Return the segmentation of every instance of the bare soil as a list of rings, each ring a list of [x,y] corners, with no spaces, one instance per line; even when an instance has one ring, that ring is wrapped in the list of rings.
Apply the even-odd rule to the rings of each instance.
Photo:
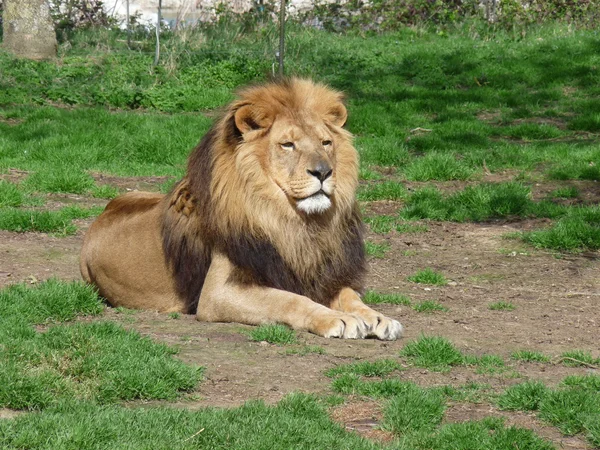
[[[153,338],[180,347],[179,357],[186,362],[205,367],[205,379],[194,393],[176,404],[187,409],[207,406],[236,407],[249,399],[260,399],[273,404],[292,391],[331,394],[331,380],[323,374],[330,367],[359,360],[396,358],[404,345],[422,334],[445,336],[466,353],[479,355],[487,353],[503,356],[510,366],[499,373],[478,373],[473,367],[459,367],[443,373],[408,367],[396,376],[427,386],[451,385],[461,386],[471,382],[489,384],[493,391],[500,391],[509,385],[529,379],[537,379],[554,386],[569,374],[600,373],[591,367],[569,368],[561,365],[559,356],[562,352],[579,349],[591,352],[594,357],[600,357],[600,254],[560,255],[534,249],[504,236],[508,233],[543,226],[544,219],[465,224],[427,222],[428,232],[412,234],[367,235],[368,240],[387,243],[391,246],[383,259],[371,258],[367,287],[382,293],[408,294],[414,304],[426,300],[438,301],[448,308],[448,312],[420,313],[407,306],[380,305],[375,308],[403,323],[407,332],[402,339],[392,342],[325,339],[306,333],[298,333],[301,344],[285,347],[249,341],[247,333],[252,327],[236,324],[198,323],[192,315],[175,318],[147,311],[129,313],[107,308],[105,319],[114,320]],[[74,236],[61,238],[35,233],[20,234],[0,231],[0,287],[19,282],[35,283],[51,277],[69,280],[79,279],[78,255],[85,230],[92,221],[79,221],[80,231]],[[533,415],[500,411],[489,403],[452,403],[445,420],[453,422],[500,415],[507,418],[507,423],[530,428],[564,449],[590,449],[582,436],[564,437],[553,427],[541,422]],[[380,429],[381,403],[351,397],[345,404],[332,409],[332,417],[349,429],[381,442],[392,438]],[[407,277],[426,266],[441,272],[451,281],[447,286],[425,286],[407,281]],[[542,352],[554,358],[552,364],[510,362],[511,352],[524,349]],[[393,202],[373,202],[366,209],[382,214],[393,214],[400,205]],[[499,301],[511,302],[516,308],[511,311],[489,310],[489,304]],[[324,353],[301,353],[306,345],[323,347]],[[598,188],[580,186],[596,200]],[[134,188],[140,183],[129,179],[119,185]],[[0,417],[11,416],[10,411],[0,409]],[[547,185],[539,191],[552,191]]]

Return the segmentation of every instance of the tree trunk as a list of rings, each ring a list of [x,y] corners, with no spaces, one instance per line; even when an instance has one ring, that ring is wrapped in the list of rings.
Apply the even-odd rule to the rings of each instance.
[[[57,49],[57,41],[48,3],[44,0],[4,0],[3,25],[3,47],[17,56],[37,60],[55,57]]]

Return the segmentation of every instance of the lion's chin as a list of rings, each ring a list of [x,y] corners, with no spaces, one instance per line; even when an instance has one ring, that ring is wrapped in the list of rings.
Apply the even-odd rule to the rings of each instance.
[[[330,208],[332,203],[330,199],[324,192],[319,192],[311,196],[297,201],[296,203],[297,209],[307,214],[320,214],[324,212]]]

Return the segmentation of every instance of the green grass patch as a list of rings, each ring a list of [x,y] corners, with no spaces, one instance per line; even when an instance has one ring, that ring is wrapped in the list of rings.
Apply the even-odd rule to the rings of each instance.
[[[498,311],[512,311],[516,308],[514,304],[512,302],[502,301],[499,301],[488,304],[488,309]]]
[[[557,198],[570,199],[578,197],[580,193],[579,189],[573,186],[568,187],[559,188],[551,192],[549,195],[552,198]]]
[[[464,190],[445,196],[437,189],[430,187],[424,188],[415,192],[407,199],[405,207],[400,213],[400,217],[411,220],[420,219],[442,220],[459,222],[470,221],[481,221],[493,218],[516,216],[524,216],[531,213],[533,203],[530,197],[530,192],[529,188],[518,183],[510,182],[511,183],[483,184],[467,186]]]
[[[600,392],[600,375],[590,374],[585,375],[574,375],[568,376],[563,380],[562,385],[570,387],[577,387],[593,391],[597,391]]]
[[[368,290],[365,294],[362,299],[364,303],[369,304],[389,304],[410,306],[411,302],[407,296],[399,294],[383,294],[370,290]]]
[[[25,186],[30,190],[42,192],[63,193],[83,194],[94,187],[94,180],[90,175],[75,167],[63,167],[58,168],[54,167],[46,170],[41,170],[30,175],[24,182]]]
[[[251,401],[238,408],[204,408],[192,411],[182,408],[152,407],[136,408],[117,406],[98,406],[83,402],[61,405],[36,414],[23,415],[11,420],[0,420],[0,448],[56,449],[75,448],[83,450],[105,448],[126,448],[134,450],[154,448],[183,449],[200,448],[221,449],[244,448],[248,449],[281,448],[312,448],[316,449],[347,448],[362,450],[382,448],[380,446],[345,430],[329,418],[325,405],[313,396],[304,394],[290,394],[275,406],[267,406],[261,401]]]
[[[156,344],[134,332],[127,331],[118,325],[105,322],[80,323],[64,325],[54,323],[72,320],[81,315],[99,315],[104,308],[98,296],[90,286],[79,283],[65,283],[53,279],[35,286],[15,285],[0,290],[0,314],[5,320],[0,323],[0,358],[4,362],[0,367],[0,405],[7,408],[35,410],[47,408],[71,399],[89,400],[101,403],[138,399],[174,399],[180,391],[194,388],[200,377],[200,371],[172,358],[176,351],[164,345]],[[43,331],[37,331],[31,326],[38,324],[55,324]]]
[[[390,232],[394,226],[396,221],[395,217],[382,215],[380,216],[372,216],[364,218],[364,222],[369,225],[370,228],[374,233],[383,234]]]
[[[285,325],[279,324],[268,324],[264,325],[261,325],[250,331],[249,335],[252,341],[261,342],[267,342],[272,344],[281,345],[294,344],[297,340],[295,331]]]
[[[384,377],[394,372],[402,369],[400,363],[394,360],[386,359],[371,362],[367,361],[341,365],[335,367],[326,371],[325,375],[329,377],[336,377],[349,374],[352,375],[366,377]]]
[[[600,227],[597,222],[588,221],[585,217],[572,216],[561,219],[548,228],[522,233],[522,239],[535,247],[563,251],[568,251],[595,250],[600,249]]]
[[[421,388],[413,384],[409,384],[405,390],[394,397],[386,404],[384,411],[384,428],[400,435],[413,432],[432,431],[441,423],[446,408],[444,396],[439,392],[435,390]]]
[[[497,402],[498,406],[502,409],[509,410],[514,410],[531,411],[539,409],[540,404],[548,392],[548,390],[543,383],[536,381],[529,381],[512,386],[507,389],[498,397]]]
[[[439,311],[446,312],[450,310],[448,308],[435,301],[427,300],[413,305],[413,309],[418,312],[429,313]]]
[[[0,179],[0,207],[18,207],[22,205],[25,201],[25,196],[23,192],[14,184]]]
[[[473,176],[474,170],[463,162],[457,159],[453,154],[433,152],[427,154],[421,158],[415,159],[410,163],[404,167],[403,172],[408,180],[417,181],[429,181],[436,180],[440,181],[459,180],[468,180]]]
[[[406,188],[400,183],[392,181],[384,181],[382,182],[375,183],[360,187],[357,193],[357,198],[361,201],[392,200],[397,201],[404,199],[407,193]]]
[[[429,231],[429,227],[425,225],[403,222],[405,223],[396,223],[395,230],[400,233],[404,233],[408,234],[413,233],[423,233]]]
[[[536,351],[521,350],[512,353],[511,358],[518,361],[533,362],[539,362],[543,363],[550,362],[551,358],[548,356]]]
[[[368,241],[365,241],[365,250],[367,255],[376,258],[384,258],[385,254],[390,248],[390,244],[384,243],[379,244]]]
[[[59,235],[70,235],[75,233],[78,228],[71,222],[75,219],[89,218],[100,214],[103,208],[98,207],[86,208],[82,208],[75,206],[68,206],[56,211],[44,211],[14,208],[9,207],[0,209],[0,229],[15,232],[27,232],[32,231],[36,232],[53,233]]]
[[[561,354],[560,357],[562,360],[562,364],[569,367],[573,367],[594,366],[600,364],[600,358],[597,359],[592,356],[590,352],[581,350],[574,350],[572,351],[568,351]]]
[[[443,274],[439,273],[428,267],[419,271],[413,275],[408,277],[408,281],[421,284],[434,285],[446,285],[447,281]]]
[[[446,370],[452,366],[460,365],[464,363],[464,356],[450,341],[442,337],[432,336],[420,336],[417,340],[407,343],[399,354],[405,358],[413,365],[430,369],[435,371]]]
[[[108,185],[103,185],[99,186],[95,185],[91,188],[90,193],[94,198],[111,199],[117,197],[120,193],[118,188]]]

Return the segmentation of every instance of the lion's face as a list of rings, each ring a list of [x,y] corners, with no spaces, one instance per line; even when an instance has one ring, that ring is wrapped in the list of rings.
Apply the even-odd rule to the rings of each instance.
[[[332,195],[334,194],[336,177],[335,136],[318,117],[302,118],[305,120],[295,120],[285,117],[274,122],[269,137],[269,157],[270,171],[272,179],[299,211],[309,214],[321,213],[330,208]]]
[[[287,101],[294,107],[272,108],[279,103],[271,101],[263,103],[264,97],[242,105],[235,111],[235,124],[243,136],[244,144],[240,147],[253,153],[259,159],[262,170],[277,189],[298,212],[310,215],[324,213],[332,207],[336,189],[336,181],[340,179],[340,169],[342,178],[348,178],[348,171],[354,168],[356,156],[353,147],[349,144],[349,134],[341,129],[346,119],[346,110],[337,93],[300,81],[295,81],[297,88],[291,91],[297,95]],[[346,168],[336,167],[341,161],[352,167]],[[311,91],[302,91],[306,87],[310,87]],[[339,151],[351,154],[340,155]],[[348,159],[353,161],[348,164]]]

